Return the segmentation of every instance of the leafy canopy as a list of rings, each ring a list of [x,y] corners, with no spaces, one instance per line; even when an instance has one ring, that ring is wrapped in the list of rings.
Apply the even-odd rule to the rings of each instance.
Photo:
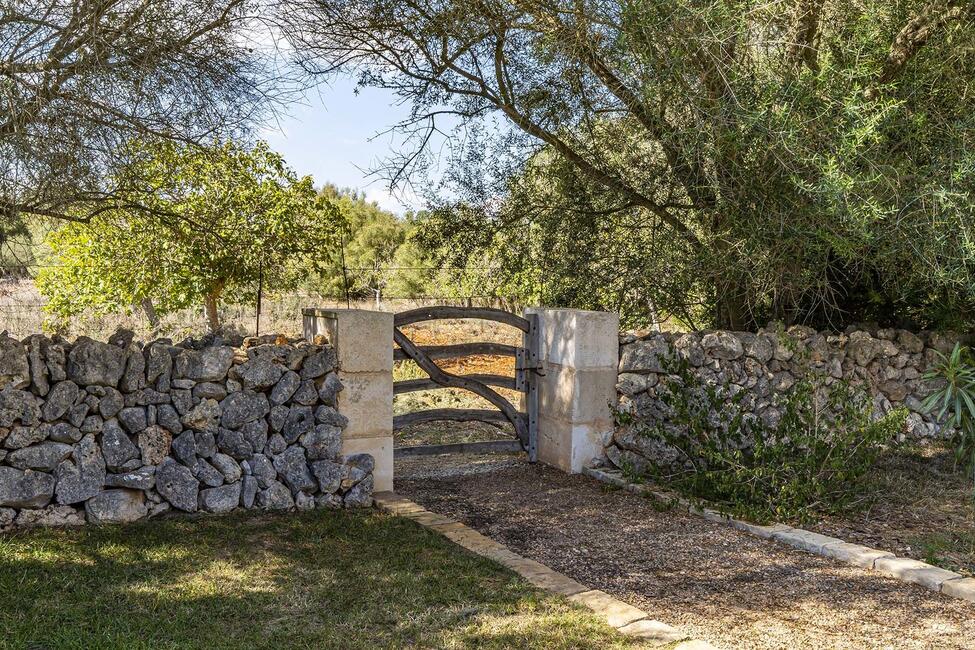
[[[310,177],[299,178],[263,142],[250,149],[231,142],[203,149],[162,140],[135,144],[131,153],[135,162],[125,170],[125,204],[140,208],[107,210],[89,223],[70,223],[53,232],[48,239],[56,264],[40,272],[37,282],[52,313],[63,316],[89,309],[104,312],[123,310],[149,299],[161,314],[202,302],[211,310],[224,295],[237,302],[253,300],[261,277],[269,288],[287,289],[296,279],[284,269],[297,259],[323,256],[334,246],[342,219],[333,202],[316,194]],[[166,215],[163,220],[146,216],[145,206],[155,215]],[[211,327],[219,325],[211,317]]]

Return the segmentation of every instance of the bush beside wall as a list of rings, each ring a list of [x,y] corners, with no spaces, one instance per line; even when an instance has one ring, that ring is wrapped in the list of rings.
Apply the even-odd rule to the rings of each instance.
[[[106,343],[79,336],[73,343],[59,337],[31,336],[22,341],[0,334],[0,529],[16,526],[127,522],[171,511],[223,513],[239,508],[278,510],[369,506],[372,502],[373,458],[364,454],[341,457],[341,437],[348,420],[337,411],[337,393],[343,389],[335,371],[336,355],[330,346],[272,336],[246,340],[236,349],[216,340],[205,343],[158,340],[145,345],[132,340],[131,332],[120,331]]]

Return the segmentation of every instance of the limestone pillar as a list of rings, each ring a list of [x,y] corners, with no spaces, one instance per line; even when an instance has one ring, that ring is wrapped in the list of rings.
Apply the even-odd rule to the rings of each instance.
[[[304,337],[311,342],[316,335],[324,335],[336,349],[338,361],[338,375],[344,387],[338,398],[338,411],[350,420],[343,434],[342,454],[369,453],[374,457],[376,464],[374,472],[375,491],[393,491],[393,439],[392,434],[393,412],[393,313],[366,310],[307,308],[303,310]]]
[[[614,422],[612,409],[615,404],[618,363],[619,316],[615,313],[565,309],[530,308],[525,312],[539,315],[539,355],[544,375],[538,378],[538,457],[540,461],[571,473],[577,473],[594,460],[603,456],[604,439],[613,433]]]

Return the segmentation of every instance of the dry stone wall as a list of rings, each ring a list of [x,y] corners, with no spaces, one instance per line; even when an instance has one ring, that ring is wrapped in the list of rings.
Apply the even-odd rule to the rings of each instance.
[[[218,339],[204,344],[188,341],[176,346],[168,339],[144,344],[133,342],[131,333],[122,331],[105,343],[82,337],[74,341],[36,335],[20,341],[0,333],[0,530],[15,526],[129,522],[171,511],[223,513],[239,508],[277,510],[370,506],[372,502],[374,460],[367,453],[341,457],[342,431],[348,421],[337,409],[337,394],[343,389],[336,373],[336,353],[330,346],[272,336],[245,340],[240,347],[229,347]]]
[[[808,373],[818,373],[827,384],[843,380],[863,388],[873,397],[875,415],[903,406],[909,411],[906,435],[918,438],[931,438],[941,434],[941,428],[933,416],[922,412],[921,403],[932,387],[921,378],[937,358],[937,352],[948,353],[959,339],[958,335],[876,328],[852,328],[843,334],[824,333],[798,326],[785,330],[770,328],[754,333],[715,331],[692,333],[623,333],[620,338],[620,358],[617,390],[620,409],[631,413],[644,422],[655,422],[662,410],[657,397],[658,384],[666,376],[667,358],[683,358],[702,382],[729,387],[732,394],[746,390],[745,409],[773,425],[781,415],[775,403],[775,394],[783,394]],[[663,451],[639,436],[632,427],[617,427],[610,439],[604,441],[606,456],[615,466],[639,469],[648,457],[658,458]]]

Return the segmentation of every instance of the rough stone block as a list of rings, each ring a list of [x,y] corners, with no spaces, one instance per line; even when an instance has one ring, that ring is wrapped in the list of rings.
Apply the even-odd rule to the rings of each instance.
[[[393,360],[392,351],[393,313],[364,310],[328,310],[311,308],[303,310],[304,335],[306,339],[313,340],[316,335],[325,335],[338,352],[339,368],[345,372],[391,372]]]
[[[620,628],[633,622],[647,618],[646,612],[615,598],[600,590],[589,590],[569,597],[569,600],[587,607],[598,615],[602,616],[611,627]]]
[[[940,590],[943,584],[949,581],[961,578],[959,574],[924,563],[916,560],[896,557],[886,557],[875,560],[874,569],[879,572],[906,581],[918,584],[936,591]]]
[[[954,597],[970,601],[975,603],[975,578],[950,579],[942,584],[942,593]]]
[[[374,481],[374,488],[375,492],[393,491],[393,439],[391,435],[379,437],[344,439],[342,446],[342,454],[346,456],[361,453],[371,454],[375,462],[375,467],[373,471]]]

